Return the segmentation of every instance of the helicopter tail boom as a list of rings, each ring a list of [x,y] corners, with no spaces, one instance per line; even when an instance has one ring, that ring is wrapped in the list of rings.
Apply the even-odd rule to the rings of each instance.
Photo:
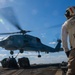
[[[63,48],[61,48],[61,40],[60,39],[56,41],[58,41],[58,43],[55,48],[55,50],[59,52],[59,51],[63,51]]]

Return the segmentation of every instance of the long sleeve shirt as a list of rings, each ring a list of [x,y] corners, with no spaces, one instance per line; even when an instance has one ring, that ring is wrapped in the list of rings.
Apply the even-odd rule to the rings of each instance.
[[[66,23],[64,23],[62,27],[62,44],[63,48],[65,51],[66,53],[69,49],[68,48],[68,44],[67,37],[68,39],[68,34],[66,26]]]
[[[65,52],[67,52],[69,50],[68,45],[68,40],[70,44],[71,49],[72,48],[75,48],[75,17],[73,17],[71,18],[65,22],[62,26],[62,45]],[[69,41],[68,39],[69,36]]]

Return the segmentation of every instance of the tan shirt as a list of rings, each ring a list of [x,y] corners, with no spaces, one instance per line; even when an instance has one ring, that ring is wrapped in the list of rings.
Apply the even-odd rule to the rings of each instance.
[[[73,48],[75,48],[75,17],[73,17],[71,18],[65,22],[62,26],[62,42],[63,48],[65,51],[66,52],[69,50],[68,45],[68,37],[69,39],[70,47]]]

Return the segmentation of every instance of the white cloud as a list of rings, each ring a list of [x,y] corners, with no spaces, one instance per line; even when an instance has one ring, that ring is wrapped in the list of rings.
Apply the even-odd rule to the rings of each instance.
[[[7,50],[0,50],[0,51],[5,52],[7,52]]]
[[[7,56],[7,54],[0,54],[0,58],[3,58]]]
[[[57,44],[57,42],[49,42],[49,44]]]
[[[31,60],[31,65],[33,63],[37,63],[37,64],[41,63],[45,64],[46,63],[61,63],[62,61],[66,61],[67,63],[67,57],[64,55],[59,55],[55,56],[54,54],[52,55],[46,54],[40,58],[36,57],[33,58],[33,60]],[[34,60],[36,61],[33,61]]]
[[[37,56],[37,53],[35,52],[26,52],[22,53],[18,53],[20,54],[17,53],[13,55],[16,56],[18,54],[17,58],[26,57],[32,57]]]

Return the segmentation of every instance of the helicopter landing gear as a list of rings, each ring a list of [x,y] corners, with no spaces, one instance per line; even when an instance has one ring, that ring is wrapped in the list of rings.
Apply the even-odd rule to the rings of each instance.
[[[39,51],[38,54],[39,52],[38,57],[39,59],[41,56]]]
[[[15,53],[12,51],[10,51],[10,54],[13,55]]]
[[[42,55],[38,55],[39,59],[41,56]]]
[[[20,53],[23,53],[25,51],[22,49],[20,49]]]

